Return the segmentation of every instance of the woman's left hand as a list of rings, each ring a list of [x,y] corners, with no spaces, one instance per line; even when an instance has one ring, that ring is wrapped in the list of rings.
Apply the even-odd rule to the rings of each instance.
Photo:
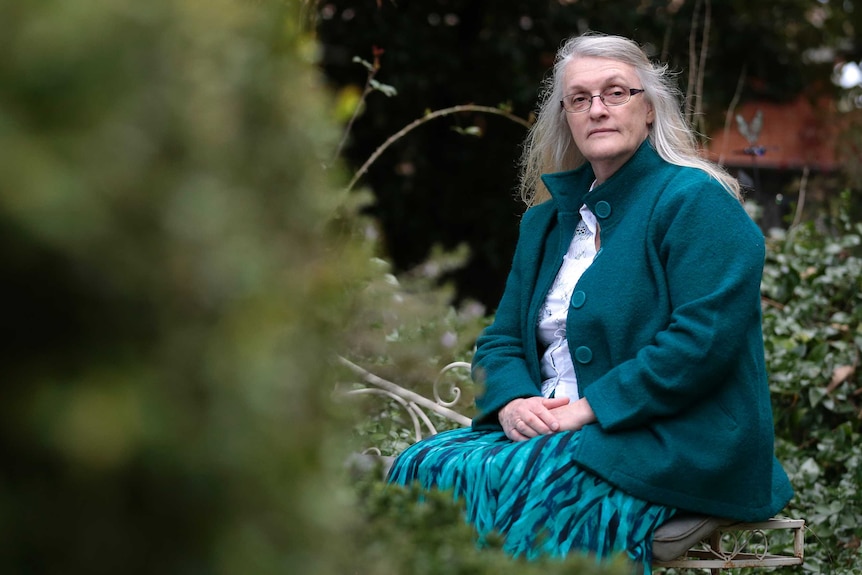
[[[572,431],[581,429],[583,426],[597,421],[594,413],[586,398],[582,398],[563,406],[554,408],[549,410],[557,419],[560,425],[558,431]]]

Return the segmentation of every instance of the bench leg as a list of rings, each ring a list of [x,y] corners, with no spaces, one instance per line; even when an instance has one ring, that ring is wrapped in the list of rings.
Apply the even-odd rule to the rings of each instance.
[[[720,552],[721,548],[721,537],[722,535],[720,530],[716,529],[710,536],[709,544],[714,551]],[[711,575],[721,575],[721,568],[713,568],[709,570]]]

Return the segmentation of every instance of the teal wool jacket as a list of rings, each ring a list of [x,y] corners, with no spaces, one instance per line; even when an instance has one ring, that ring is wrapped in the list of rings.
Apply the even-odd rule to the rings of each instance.
[[[601,225],[601,249],[577,284],[569,305],[567,336],[581,392],[595,412],[597,423],[584,426],[581,439],[570,455],[573,461],[635,497],[685,510],[746,521],[764,520],[782,509],[794,494],[787,477],[774,455],[773,419],[765,368],[761,321],[760,284],[765,252],[764,237],[736,199],[702,171],[664,162],[648,141],[610,178],[587,193],[595,177],[588,163],[575,170],[542,176],[553,199],[528,209],[523,218],[511,272],[493,322],[478,339],[473,365],[474,378],[486,387],[477,402],[480,412],[473,422],[475,429],[500,429],[496,413],[512,399],[540,395],[540,347],[536,333],[539,311],[574,233],[581,205],[586,203]]]

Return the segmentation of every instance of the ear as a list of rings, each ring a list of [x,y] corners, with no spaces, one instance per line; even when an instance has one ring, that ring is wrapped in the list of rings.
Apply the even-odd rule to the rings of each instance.
[[[655,118],[655,110],[651,102],[647,104],[648,108],[646,118],[647,125],[651,127],[654,122]]]

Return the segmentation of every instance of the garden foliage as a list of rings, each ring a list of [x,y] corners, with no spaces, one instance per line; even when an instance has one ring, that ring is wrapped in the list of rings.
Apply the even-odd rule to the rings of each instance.
[[[298,1],[82,0],[76,2],[13,0],[0,9],[0,234],[5,343],[0,352],[3,385],[0,412],[0,572],[28,574],[325,574],[355,572],[349,536],[355,512],[339,471],[346,431],[330,413],[333,371],[329,356],[344,341],[343,325],[356,304],[353,286],[371,276],[369,243],[356,234],[337,170],[320,168],[339,136],[328,116],[328,95],[308,57],[310,42],[300,33]]]
[[[786,511],[790,516],[805,518],[808,526],[805,570],[814,573],[862,573],[860,542],[862,535],[862,394],[859,359],[862,352],[862,225],[846,218],[850,192],[843,194],[844,206],[833,219],[805,224],[771,236],[763,282],[765,344],[775,416],[778,456],[790,476],[797,493]]]

